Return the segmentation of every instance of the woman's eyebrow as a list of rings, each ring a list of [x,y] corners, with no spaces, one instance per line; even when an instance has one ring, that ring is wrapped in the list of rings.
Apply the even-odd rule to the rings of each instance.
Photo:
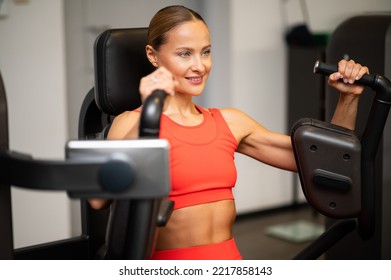
[[[194,48],[188,47],[179,47],[175,49],[177,50],[181,50],[194,51]],[[208,45],[202,48],[202,50],[206,49],[211,48],[211,44]]]

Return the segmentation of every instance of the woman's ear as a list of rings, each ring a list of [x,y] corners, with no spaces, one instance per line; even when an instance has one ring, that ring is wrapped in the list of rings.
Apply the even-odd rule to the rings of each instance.
[[[157,58],[156,53],[156,51],[154,49],[151,45],[147,45],[146,48],[146,54],[148,59],[151,63],[153,66],[157,68],[158,66]]]

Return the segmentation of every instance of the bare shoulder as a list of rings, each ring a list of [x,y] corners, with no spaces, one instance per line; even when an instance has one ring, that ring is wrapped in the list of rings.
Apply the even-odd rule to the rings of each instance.
[[[109,139],[124,139],[138,123],[139,117],[140,117],[140,113],[135,111],[126,111],[115,117],[109,131],[108,138]]]
[[[260,126],[260,124],[254,119],[245,113],[237,109],[233,108],[222,108],[224,109],[220,109],[221,114],[229,125],[239,126],[243,128],[250,129],[255,126]]]
[[[219,109],[222,115],[234,136],[239,143],[244,138],[251,134],[255,126],[261,126],[257,122],[245,113],[237,109],[233,108],[223,108]]]
[[[250,119],[250,118],[248,115],[241,111],[235,108],[221,108],[220,111],[226,121],[240,121],[247,118]]]

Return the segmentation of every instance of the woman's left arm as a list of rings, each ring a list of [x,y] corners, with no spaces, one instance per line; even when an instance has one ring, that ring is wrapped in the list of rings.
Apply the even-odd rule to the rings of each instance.
[[[237,152],[244,154],[272,166],[291,171],[297,171],[297,168],[292,148],[292,145],[290,136],[285,135],[268,130],[253,119],[239,110],[231,109],[223,109],[222,113],[226,121],[239,144],[238,145]],[[328,84],[337,89],[340,93],[340,97],[332,121],[333,124],[339,125],[353,130],[355,126],[357,112],[359,99],[364,87],[359,85],[354,84],[354,81],[359,79],[366,73],[368,73],[368,68],[352,61],[341,60],[338,65],[338,72],[330,75]]]
[[[264,163],[272,166],[286,170],[293,171],[297,170],[294,156],[292,150],[291,140],[289,136],[271,131],[263,126],[246,114],[238,110],[230,108],[221,109],[222,114],[238,143],[237,152],[244,154]]]
[[[364,86],[355,84],[354,82],[359,79],[365,74],[369,72],[368,68],[351,60],[341,60],[338,64],[338,72],[331,74],[328,80],[328,84],[336,89],[340,92],[339,98],[331,123],[353,130],[356,129],[355,128],[359,99],[364,89]]]

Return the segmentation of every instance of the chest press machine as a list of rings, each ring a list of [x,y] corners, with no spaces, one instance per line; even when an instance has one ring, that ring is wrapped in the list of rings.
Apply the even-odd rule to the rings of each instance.
[[[105,138],[113,117],[124,111],[137,108],[140,104],[138,86],[140,78],[153,70],[145,57],[146,28],[134,29],[117,29],[107,30],[98,37],[95,46],[95,87],[87,94],[81,109],[79,127],[79,141],[69,141],[66,146],[67,160],[58,162],[35,160],[28,156],[9,151],[7,113],[4,86],[0,83],[1,110],[0,165],[2,172],[0,176],[0,220],[3,225],[0,234],[0,259],[47,259],[55,257],[61,259],[84,259],[95,258],[97,249],[99,258],[112,259],[146,259],[153,248],[153,238],[156,225],[163,225],[168,218],[172,204],[164,202],[169,191],[168,168],[168,146],[164,140],[150,139],[122,141],[98,141]],[[321,213],[334,218],[343,219],[330,228],[317,240],[294,258],[299,259],[310,259],[318,257],[346,235],[357,228],[363,239],[373,236],[373,160],[391,103],[390,82],[380,75],[367,75],[361,82],[376,91],[366,131],[361,139],[351,131],[312,119],[301,119],[292,129],[292,141],[304,192],[310,204]],[[83,231],[80,237],[16,250],[13,249],[10,192],[10,185],[36,189],[59,190],[67,191],[71,197],[82,198],[82,213]],[[140,130],[140,137],[153,138],[158,135],[161,110],[165,94],[157,91],[146,103],[142,112]],[[101,212],[90,209],[84,198],[98,197],[116,200],[109,212]],[[337,69],[318,62],[314,71],[328,75]],[[22,179],[20,173],[26,174]]]
[[[7,106],[4,86],[0,76],[0,171],[0,221],[2,225],[0,233],[0,259],[96,259],[98,246],[105,245],[100,249],[98,257],[108,259],[146,259],[151,254],[156,228],[165,224],[171,212],[172,204],[165,199],[170,189],[168,154],[169,149],[168,142],[157,138],[165,94],[159,91],[153,93],[145,102],[140,121],[140,139],[121,141],[111,141],[99,140],[99,137],[89,137],[84,131],[84,140],[69,141],[65,146],[66,157],[65,161],[37,160],[28,155],[9,150]],[[31,246],[14,250],[13,242],[11,192],[11,185],[36,190],[66,191],[70,197],[82,199],[82,232],[80,236],[64,240]],[[87,198],[101,198],[114,200],[107,230],[107,239],[100,241],[91,225],[93,218],[88,211]],[[137,40],[137,34],[144,38],[146,33],[135,30],[136,35],[132,34]],[[87,106],[86,111],[96,113],[96,107]],[[88,125],[94,129],[97,121],[103,121],[99,118]],[[116,53],[115,47],[106,52]],[[95,95],[95,90],[90,91]],[[91,93],[86,99],[91,98]],[[117,217],[122,217],[119,222]],[[108,59],[105,55],[102,59]]]
[[[309,203],[318,211],[326,216],[340,220],[334,224],[321,236],[295,257],[295,259],[311,259],[318,258],[336,243],[356,228],[362,240],[367,240],[373,237],[375,230],[375,167],[374,162],[391,104],[391,82],[386,78],[380,75],[373,75],[365,74],[357,83],[367,86],[376,92],[364,133],[360,139],[353,131],[328,123],[317,120],[305,118],[298,121],[292,128],[292,142],[303,192]],[[316,61],[314,68],[314,73],[329,75],[337,71],[337,67]]]
[[[391,208],[389,202],[391,198],[390,147],[391,128],[388,114],[390,101],[389,82],[385,77],[367,81],[366,86],[360,100],[355,132],[344,131],[351,139],[356,138],[354,146],[359,147],[355,160],[347,158],[343,160],[339,157],[328,154],[323,156],[321,146],[311,154],[325,158],[321,165],[321,159],[313,159],[317,162],[318,167],[311,163],[308,146],[301,156],[309,168],[306,175],[302,174],[301,181],[305,192],[310,192],[313,199],[310,203],[315,204],[315,208],[320,207],[320,211],[325,214],[325,225],[327,229],[325,236],[321,237],[324,242],[316,241],[306,250],[306,254],[298,255],[297,258],[314,258],[320,256],[323,250],[325,259],[375,259],[391,259]],[[334,30],[325,50],[325,57],[327,62],[333,64],[339,61],[342,57],[347,56],[368,66],[372,73],[383,73],[387,77],[391,77],[391,15],[387,13],[357,15],[344,21]],[[334,182],[338,182],[339,187],[321,187],[308,179],[317,168],[327,170],[340,175],[345,175]],[[338,99],[338,93],[330,87],[325,87],[325,120],[331,119]],[[332,136],[329,145],[329,153],[341,153],[343,145],[340,141],[341,136],[334,138],[339,133],[322,132],[319,138],[324,135]],[[342,181],[347,178],[352,180],[350,189],[345,188],[349,185]],[[319,198],[325,198],[320,206]],[[329,126],[321,122],[320,126]],[[350,175],[345,172],[350,168]],[[350,149],[351,153],[346,156],[355,154]],[[380,75],[370,75],[374,78]],[[312,191],[305,190],[313,187]],[[325,247],[327,239],[329,244]]]

